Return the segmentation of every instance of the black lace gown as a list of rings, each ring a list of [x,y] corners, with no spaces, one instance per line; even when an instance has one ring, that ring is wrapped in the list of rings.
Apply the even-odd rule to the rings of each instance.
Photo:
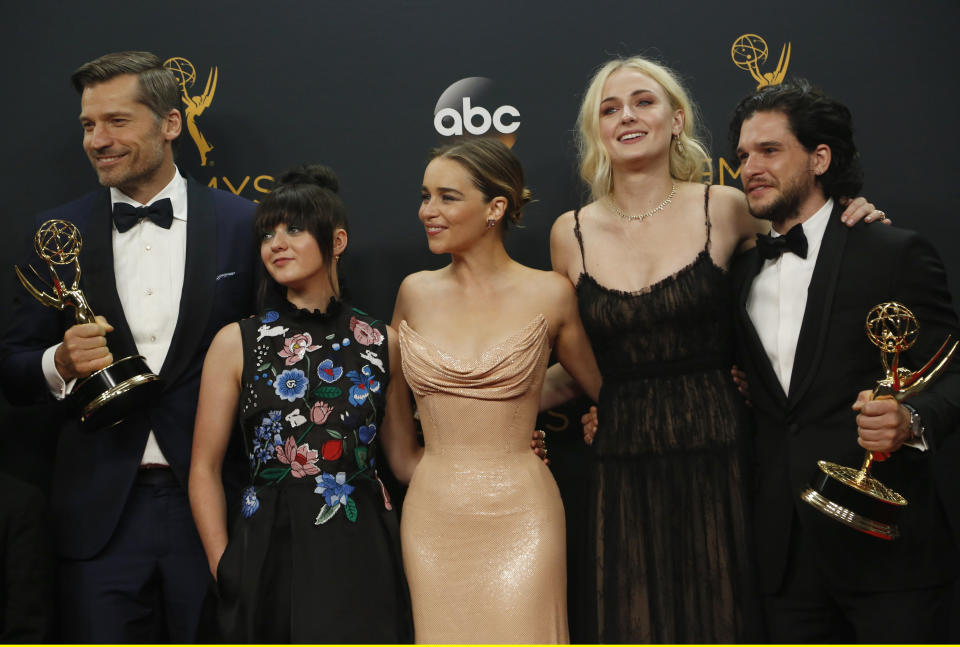
[[[595,604],[588,604],[584,619],[589,640],[604,643],[685,643],[736,642],[755,637],[756,616],[745,482],[747,412],[729,374],[733,359],[733,302],[726,274],[710,258],[710,217],[705,214],[706,246],[686,268],[640,291],[628,293],[603,287],[590,275],[588,254],[577,287],[580,314],[603,376],[590,496],[588,546],[596,546],[596,567],[587,574],[596,590]],[[578,212],[575,232],[584,252]]]

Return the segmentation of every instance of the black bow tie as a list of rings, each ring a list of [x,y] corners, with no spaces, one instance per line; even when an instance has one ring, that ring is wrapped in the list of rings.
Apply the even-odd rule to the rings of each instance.
[[[167,229],[171,227],[173,216],[172,204],[169,198],[164,198],[146,206],[138,207],[122,202],[115,203],[113,207],[113,219],[119,233],[124,233],[138,223],[141,218],[148,218],[160,227]]]
[[[797,224],[790,229],[786,235],[774,237],[770,235],[757,234],[757,245],[758,251],[762,258],[769,260],[778,258],[785,252],[791,252],[802,258],[806,258],[808,249],[808,243],[801,224]]]

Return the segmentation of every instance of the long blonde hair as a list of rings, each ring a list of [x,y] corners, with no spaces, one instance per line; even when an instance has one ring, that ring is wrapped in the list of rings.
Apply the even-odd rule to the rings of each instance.
[[[622,69],[632,69],[647,75],[663,87],[673,109],[682,111],[684,116],[682,130],[678,136],[683,152],[678,152],[677,146],[670,145],[670,174],[674,179],[682,181],[700,181],[704,163],[710,160],[700,132],[699,111],[674,71],[663,65],[639,56],[629,58],[611,60],[600,67],[591,79],[582,101],[577,122],[578,127],[577,140],[580,163],[580,175],[590,188],[593,200],[599,200],[613,191],[613,175],[610,157],[600,137],[600,110],[603,88],[607,80],[613,73]]]

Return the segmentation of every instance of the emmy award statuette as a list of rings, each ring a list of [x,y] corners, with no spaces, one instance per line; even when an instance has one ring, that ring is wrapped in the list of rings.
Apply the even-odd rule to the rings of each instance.
[[[875,459],[873,452],[868,451],[861,467],[856,469],[821,460],[811,484],[801,492],[801,498],[823,514],[856,530],[881,539],[891,540],[900,536],[896,522],[900,511],[908,504],[905,498],[870,475],[871,466]],[[947,366],[960,342],[955,342],[948,351],[949,336],[925,366],[914,372],[899,365],[899,354],[914,345],[919,329],[916,317],[906,306],[896,302],[887,302],[876,306],[869,312],[866,321],[866,331],[871,342],[881,350],[885,377],[878,381],[873,393],[873,398],[890,397],[900,402],[926,388]]]
[[[134,355],[122,359],[78,381],[69,397],[79,409],[81,425],[88,431],[112,426],[143,406],[163,388],[159,378],[150,370],[142,356]],[[47,263],[53,285],[48,285],[32,266],[28,266],[36,277],[49,291],[37,290],[18,267],[13,267],[21,283],[28,292],[43,305],[63,310],[69,306],[74,308],[77,323],[95,323],[95,316],[84,294],[79,288],[81,271],[78,259],[82,246],[81,235],[74,224],[63,220],[48,220],[41,225],[34,237],[35,252]],[[74,277],[70,287],[61,281],[53,265],[74,265]]]

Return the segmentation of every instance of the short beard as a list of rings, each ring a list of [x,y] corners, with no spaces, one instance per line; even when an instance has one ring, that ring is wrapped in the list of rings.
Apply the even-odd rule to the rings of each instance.
[[[768,220],[774,225],[781,225],[797,215],[800,205],[807,197],[813,188],[813,182],[795,184],[783,190],[780,198],[765,207],[755,209],[748,200],[748,209],[755,218]]]

